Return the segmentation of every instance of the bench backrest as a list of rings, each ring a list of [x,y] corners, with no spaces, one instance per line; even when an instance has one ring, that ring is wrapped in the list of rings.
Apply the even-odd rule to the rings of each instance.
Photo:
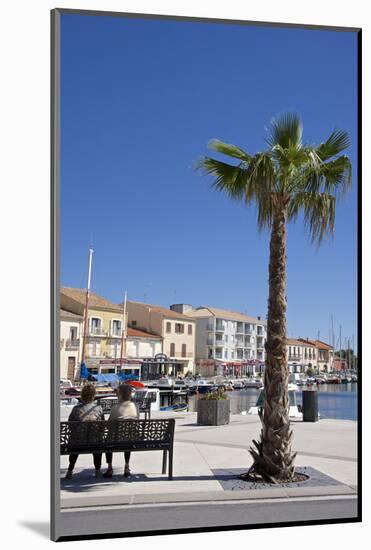
[[[60,427],[60,445],[61,453],[64,454],[68,452],[89,450],[91,449],[108,451],[112,449],[127,448],[139,449],[152,448],[167,448],[171,446],[173,442],[175,423],[175,419],[155,419],[151,420],[130,420],[61,422]]]

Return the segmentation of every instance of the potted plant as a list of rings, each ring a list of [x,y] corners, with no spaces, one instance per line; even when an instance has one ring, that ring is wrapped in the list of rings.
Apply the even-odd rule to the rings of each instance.
[[[222,388],[220,388],[216,391],[212,392],[206,394],[198,400],[197,413],[197,425],[222,425],[229,424],[230,418],[230,401]]]

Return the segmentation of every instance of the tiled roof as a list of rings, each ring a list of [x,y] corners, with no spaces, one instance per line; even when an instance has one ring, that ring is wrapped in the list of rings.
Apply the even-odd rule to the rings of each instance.
[[[132,327],[128,327],[127,330],[127,336],[130,337],[136,337],[152,339],[162,339],[162,337],[158,335],[134,328]]]
[[[306,347],[315,347],[314,343],[313,343],[310,341],[309,341],[302,339],[287,338],[287,345],[292,345]]]
[[[319,340],[315,340],[314,342],[316,346],[318,349],[327,350],[333,350],[333,347],[330,345],[326,343]]]
[[[203,318],[207,317],[214,316],[218,318],[255,324],[266,325],[266,320],[260,319],[246,315],[242,313],[213,307],[205,306],[201,306],[197,308],[190,310],[184,314],[196,318]]]
[[[167,318],[171,318],[178,319],[185,321],[192,321],[192,316],[185,315],[159,305],[147,304],[139,302],[133,301],[127,301],[128,309],[131,304],[143,306],[143,307],[152,311],[160,314]]]
[[[106,310],[118,312],[123,313],[122,307],[119,306],[94,293],[95,292],[90,292],[89,299],[89,308]],[[82,289],[66,287],[61,287],[61,294],[66,296],[85,306],[86,296],[86,290]]]
[[[66,310],[61,308],[60,311],[60,318],[74,320],[79,321],[83,319],[83,316]]]
[[[326,350],[330,350],[334,349],[329,345],[319,340],[315,340],[309,339],[299,338],[299,340],[305,343],[309,343],[308,342],[314,346],[319,349]]]

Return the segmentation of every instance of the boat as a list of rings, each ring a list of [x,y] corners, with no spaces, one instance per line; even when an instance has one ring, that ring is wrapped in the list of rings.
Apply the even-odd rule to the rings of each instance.
[[[301,408],[297,403],[296,397],[297,385],[289,382],[288,386],[289,408],[289,418],[293,420],[303,420],[303,414]],[[264,403],[264,388],[262,388],[260,392],[255,406],[251,407],[248,411],[248,415],[259,415],[259,411],[263,409]]]
[[[183,412],[187,412],[188,410],[188,405],[185,403],[177,403],[179,404],[175,404],[167,406],[160,407],[160,411],[166,411]]]
[[[197,392],[201,394],[203,393],[207,393],[212,391],[216,391],[219,387],[217,385],[213,383],[203,379],[199,379],[195,381],[195,383],[190,387],[193,389]]]
[[[258,389],[262,388],[263,384],[261,380],[255,379],[257,380],[252,379],[254,380],[246,380],[244,383],[244,388],[254,388]]]

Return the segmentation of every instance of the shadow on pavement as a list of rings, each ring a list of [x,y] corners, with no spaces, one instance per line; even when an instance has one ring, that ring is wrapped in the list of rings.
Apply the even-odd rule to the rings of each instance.
[[[19,525],[28,529],[36,533],[42,537],[43,538],[51,539],[50,538],[50,526],[49,522],[42,522],[22,521],[24,522],[19,522]]]

